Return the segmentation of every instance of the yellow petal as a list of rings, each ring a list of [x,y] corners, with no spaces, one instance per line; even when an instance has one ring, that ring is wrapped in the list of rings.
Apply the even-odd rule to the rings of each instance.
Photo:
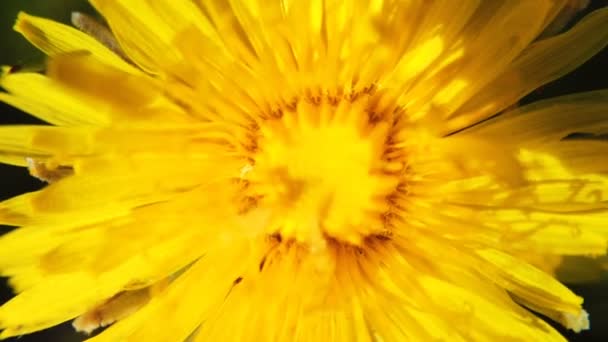
[[[420,79],[402,98],[413,111],[418,111],[426,106],[430,106],[441,112],[437,114],[443,118],[451,118],[455,110],[474,95],[498,73],[502,72],[538,34],[552,6],[551,1],[489,1],[481,3],[465,27],[452,41],[453,46],[447,48],[448,53],[444,57],[449,63],[438,62],[437,70],[431,70],[427,76]],[[458,52],[456,58],[452,59],[451,55]]]
[[[474,123],[503,110],[530,92],[545,84],[565,75],[581,65],[598,52],[608,44],[608,9],[600,9],[588,15],[567,32],[554,37],[537,42],[529,46],[508,68],[489,84],[479,91],[479,94],[462,106],[454,116],[461,116],[462,122]],[[557,122],[564,122],[559,119],[553,118]]]
[[[50,77],[75,92],[76,96],[85,100],[91,99],[93,103],[104,104],[110,114],[112,113],[116,121],[131,122],[135,120],[158,120],[166,122],[189,122],[188,115],[178,106],[164,96],[156,79],[142,75],[133,75],[95,61],[90,55],[82,54],[61,55],[51,59],[47,66],[47,72]]]
[[[441,1],[422,6],[419,11],[403,10],[411,18],[403,19],[401,23],[395,19],[393,30],[403,30],[403,22],[417,20],[422,20],[418,28],[413,32],[397,32],[393,35],[388,35],[383,39],[391,39],[396,41],[387,41],[387,47],[394,53],[402,49],[402,45],[410,43],[407,48],[399,57],[399,62],[386,81],[381,81],[390,87],[394,87],[402,91],[408,88],[413,78],[423,72],[433,72],[427,69],[435,69],[437,65],[446,60],[447,56],[462,48],[451,44],[474,14],[480,3],[478,0],[469,0],[457,2]],[[407,35],[412,35],[411,42],[406,39]]]
[[[122,0],[91,0],[92,5],[105,17],[125,52],[136,64],[149,73],[158,74],[166,74],[170,67],[180,62],[181,57],[178,51],[170,44],[177,33],[192,25],[205,28],[206,33],[211,31],[206,19],[192,1],[179,0],[172,2],[161,0],[159,5],[143,0],[128,1]],[[154,27],[153,32],[148,29]]]
[[[465,336],[471,339],[483,339],[489,337],[498,340],[509,339],[527,341],[567,341],[558,332],[540,319],[535,318],[532,314],[507,310],[498,304],[488,300],[471,291],[440,280],[429,277],[421,277],[419,281],[425,289],[433,302],[444,307],[446,312],[460,317],[458,319],[469,322],[468,326],[463,325],[458,329],[466,329]],[[487,331],[488,335],[482,333]]]
[[[78,51],[88,51],[95,58],[104,63],[129,73],[138,74],[138,70],[130,65],[94,38],[72,27],[51,20],[33,16],[21,12],[15,25],[15,29],[26,37],[30,42],[48,55],[53,56]]]
[[[109,271],[101,274],[93,274],[87,271],[79,271],[44,277],[42,281],[18,295],[0,307],[0,326],[4,329],[0,336],[2,338],[20,335],[49,327],[73,318],[124,290],[131,289],[137,286],[146,286],[161,279],[183,267],[193,255],[184,252],[192,237],[184,236],[165,241],[155,246],[144,255],[134,255],[127,259],[121,264]],[[48,304],[43,306],[38,305],[42,301]]]
[[[259,260],[251,254],[249,241],[233,240],[229,246],[225,243],[220,243],[194,264],[162,293],[152,299],[149,304],[133,315],[119,322],[102,334],[87,341],[90,342],[114,341],[125,339],[136,341],[156,341],[183,340],[191,334],[207,317],[216,308],[220,307],[225,298],[230,295],[231,287],[238,286],[245,268],[250,266],[247,261]],[[190,300],[184,301],[184,295]],[[205,288],[204,292],[200,291],[201,287]],[[169,310],[172,314],[167,316]],[[145,320],[145,324],[140,323]]]
[[[65,87],[42,75],[35,73],[16,73],[3,75],[0,79],[0,84],[8,93],[0,92],[0,100],[52,124],[64,126],[87,125],[106,125],[109,121],[109,114],[104,108],[105,106],[96,101],[89,101],[80,97]]]
[[[608,99],[608,91],[602,90],[563,96],[533,103],[507,112],[493,119],[487,121],[462,133],[475,135],[494,140],[498,140],[515,145],[535,146],[539,147],[545,144],[557,142],[571,133],[579,132],[598,133],[608,131],[608,127],[605,122],[607,117]]]
[[[581,310],[582,298],[577,296],[551,276],[521,260],[499,250],[487,249],[477,250],[477,254],[492,265],[491,271],[482,269],[481,272],[488,274],[490,279],[493,279],[504,287],[518,296],[538,306],[550,308],[554,310],[578,314]]]
[[[149,301],[151,288],[144,288],[135,290],[122,292],[113,297],[109,300],[101,305],[92,309],[75,319],[72,325],[78,332],[82,332],[89,334],[98,328],[105,327],[130,315],[138,310]]]

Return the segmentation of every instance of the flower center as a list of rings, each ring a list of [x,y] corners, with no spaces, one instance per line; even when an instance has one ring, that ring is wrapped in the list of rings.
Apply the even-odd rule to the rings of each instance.
[[[388,234],[384,215],[390,208],[388,198],[400,183],[399,171],[405,166],[400,162],[390,162],[384,158],[387,140],[391,129],[391,122],[370,120],[369,108],[372,98],[367,95],[354,100],[344,100],[334,103],[303,101],[277,119],[267,121],[261,126],[254,166],[247,176],[252,188],[261,199],[259,207],[269,209],[270,219],[267,234],[279,234],[282,238],[316,246],[324,245],[330,239],[354,245],[361,245],[366,237]]]

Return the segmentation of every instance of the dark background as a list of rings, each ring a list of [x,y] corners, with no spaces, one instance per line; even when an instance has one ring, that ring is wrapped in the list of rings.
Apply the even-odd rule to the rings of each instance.
[[[31,14],[43,16],[65,22],[69,21],[71,11],[82,11],[86,13],[93,13],[91,7],[83,0],[1,0],[0,5],[0,65],[18,65],[31,66],[44,65],[44,56],[32,47],[19,35],[13,32],[11,28],[19,11],[23,10]],[[545,98],[576,92],[608,88],[608,48],[603,51],[570,75],[543,87],[526,97],[521,103],[526,103]],[[590,314],[592,330],[578,334],[574,334],[562,331],[571,341],[608,341],[608,281],[583,285],[569,285],[573,290],[585,298],[585,308]],[[24,192],[36,190],[43,186],[41,182],[29,176],[25,169],[0,164],[0,200],[6,199]],[[83,340],[85,336],[73,332],[69,322],[58,327],[9,341],[31,342],[50,341],[74,342]],[[0,124],[12,124],[41,123],[38,120],[0,103]],[[607,0],[593,0],[588,8],[573,19],[573,23],[589,11],[607,5]],[[12,295],[10,288],[6,287],[6,282],[2,279],[0,283],[0,303],[7,301]]]

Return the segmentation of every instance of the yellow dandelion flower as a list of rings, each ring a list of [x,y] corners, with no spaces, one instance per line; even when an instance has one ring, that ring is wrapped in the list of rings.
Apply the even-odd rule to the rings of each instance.
[[[0,202],[0,223],[20,227],[0,238],[0,270],[18,294],[0,308],[1,338],[25,334],[74,319],[74,327],[85,332],[112,325],[89,341],[504,341],[561,341],[565,339],[536,313],[542,314],[577,332],[589,325],[581,299],[550,274],[561,257],[605,255],[608,241],[608,162],[606,142],[563,138],[574,132],[601,134],[608,131],[608,90],[569,95],[509,110],[525,94],[573,70],[608,44],[608,8],[596,10],[561,35],[547,32],[572,4],[564,0],[463,0],[459,1],[369,0],[338,1],[330,0],[90,0],[110,27],[78,13],[73,16],[78,29],[22,13],[14,28],[49,56],[46,74],[3,70],[0,99],[51,124],[0,127],[0,161],[29,168],[30,173],[50,183],[41,190]]]

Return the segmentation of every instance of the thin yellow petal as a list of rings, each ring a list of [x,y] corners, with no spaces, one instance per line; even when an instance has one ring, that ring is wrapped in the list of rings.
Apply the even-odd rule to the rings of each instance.
[[[85,125],[106,125],[109,121],[108,112],[103,110],[103,106],[99,106],[98,102],[86,100],[76,96],[67,88],[42,75],[35,73],[16,73],[3,75],[0,79],[0,84],[8,93],[0,92],[0,101],[7,103],[52,124],[64,126]]]
[[[92,37],[69,26],[51,20],[33,16],[21,12],[15,25],[15,29],[26,37],[30,42],[48,55],[52,56],[79,51],[87,51],[98,60],[129,73],[138,74],[138,70],[130,65],[114,53]]]
[[[181,59],[179,52],[171,46],[176,33],[192,25],[205,29],[205,32],[210,33],[211,29],[197,7],[190,1],[179,0],[168,6],[168,1],[162,0],[160,4],[155,4],[142,0],[129,1],[119,0],[92,0],[91,2],[101,14],[105,17],[125,52],[136,64],[146,71],[154,74],[165,73],[175,64],[179,63]],[[155,27],[151,35],[150,27]]]
[[[497,275],[493,272],[489,272],[489,277],[504,285],[506,289],[534,304],[538,306],[545,307],[560,311],[569,312],[573,314],[578,314],[581,310],[582,298],[578,297],[574,293],[551,276],[528,264],[506,253],[497,250],[486,249],[480,250],[476,253],[495,267],[491,270],[500,270]]]
[[[567,32],[554,37],[537,42],[531,45],[496,79],[479,91],[479,94],[462,106],[455,114],[470,123],[479,121],[504,109],[532,91],[545,84],[565,75],[578,67],[598,52],[608,44],[608,9],[600,9],[590,14]],[[563,122],[556,118],[556,122]]]
[[[551,1],[521,1],[489,1],[481,3],[462,32],[457,35],[448,49],[449,53],[444,56],[447,63],[437,63],[434,70],[430,70],[428,75],[422,78],[403,96],[403,100],[410,109],[417,112],[429,106],[438,112],[437,116],[447,119],[467,100],[474,95],[493,78],[496,73],[502,72],[538,34],[542,27],[544,18],[548,15],[551,7]]]
[[[2,338],[20,335],[49,327],[73,318],[79,315],[103,301],[122,291],[155,282],[180,269],[188,259],[184,254],[185,246],[193,238],[184,236],[165,241],[155,246],[144,255],[134,255],[110,271],[98,275],[85,271],[79,271],[44,277],[42,281],[31,287],[0,307],[0,326],[4,329],[0,336]],[[39,306],[40,301],[45,301],[49,305]],[[168,255],[172,256],[171,260],[167,259]]]
[[[539,147],[545,144],[557,142],[571,133],[602,133],[608,131],[606,120],[608,116],[608,91],[602,90],[563,96],[540,101],[506,112],[495,118],[484,122],[461,133],[468,135],[474,135],[515,145],[535,146]]]
[[[188,115],[178,106],[164,96],[156,80],[143,75],[133,75],[95,61],[91,56],[84,54],[58,56],[50,60],[47,67],[49,77],[77,93],[79,98],[88,99],[95,103],[104,103],[109,113],[113,113],[116,121],[131,122],[137,120],[157,120],[167,122],[188,122]]]
[[[105,333],[87,341],[90,342],[114,341],[124,339],[135,341],[185,340],[205,318],[229,296],[232,287],[238,286],[245,268],[250,267],[244,260],[257,260],[250,255],[251,251],[249,241],[230,241],[230,248],[225,242],[219,244],[197,261],[162,293],[153,299],[149,304],[133,315],[117,323]],[[146,320],[146,325],[132,323],[141,322],[142,318]],[[225,263],[230,268],[217,267]],[[187,296],[191,299],[185,302],[182,296]],[[201,286],[206,289],[204,294],[200,292]],[[165,316],[168,310],[173,313],[169,316]]]
[[[492,302],[487,300],[468,290],[430,277],[420,278],[420,283],[427,291],[431,299],[436,303],[443,306],[446,311],[459,316],[463,319],[468,319],[471,324],[468,328],[463,326],[459,329],[467,329],[468,337],[474,339],[483,339],[489,337],[499,340],[504,339],[546,341],[567,341],[557,331],[541,320],[532,316],[507,310]],[[484,336],[482,331],[486,330],[489,335]]]

